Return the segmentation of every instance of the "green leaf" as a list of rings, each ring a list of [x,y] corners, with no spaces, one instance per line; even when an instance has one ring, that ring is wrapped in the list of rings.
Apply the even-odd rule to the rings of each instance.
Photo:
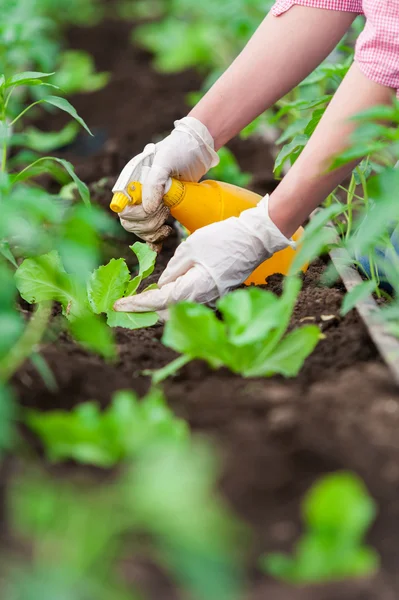
[[[69,122],[60,132],[44,132],[34,127],[26,128],[23,137],[23,144],[25,147],[41,153],[46,153],[70,144],[75,139],[78,132],[78,124],[74,122]]]
[[[66,112],[71,116],[91,135],[93,135],[89,128],[86,124],[84,120],[80,117],[74,107],[64,98],[56,96],[47,96],[40,101],[54,106]]]
[[[371,154],[377,153],[382,150],[386,147],[386,142],[382,141],[372,141],[368,143],[361,143],[357,144],[346,150],[334,159],[331,165],[330,170],[334,170],[355,160],[357,160]]]
[[[311,354],[321,338],[320,329],[314,325],[308,325],[295,330],[287,335],[277,346],[269,357],[262,363],[256,364],[244,373],[247,376],[269,376],[278,373],[288,377],[295,377],[300,370],[306,358]]]
[[[391,106],[385,105],[378,105],[367,109],[355,115],[351,120],[360,121],[374,121],[378,120],[397,121],[398,119],[398,114],[395,108]]]
[[[107,84],[109,77],[109,73],[96,73],[94,61],[93,57],[85,52],[77,50],[68,50],[62,53],[60,63],[54,76],[53,81],[65,94],[70,95],[79,92],[93,92],[102,88]]]
[[[286,103],[280,108],[275,116],[272,120],[272,122],[276,122],[284,115],[292,112],[294,115],[297,110],[300,111],[318,107],[318,106],[327,104],[331,100],[332,96],[330,95],[324,95],[317,99],[307,100],[300,98],[291,102]]]
[[[211,309],[204,306],[188,302],[179,303],[169,309],[169,319],[166,323],[162,340],[164,344],[191,359],[198,358],[207,361],[209,365],[215,368],[225,365],[234,372],[249,376],[269,376],[275,372],[281,373],[291,376],[297,373],[304,360],[313,349],[320,337],[319,328],[312,326],[306,327],[287,336],[287,341],[280,342],[286,332],[302,282],[296,277],[286,277],[283,293],[280,299],[269,292],[253,287],[233,292],[219,301],[217,305],[224,318],[224,322],[220,321]],[[158,381],[175,372],[181,366],[178,358],[173,365],[167,366],[155,373],[154,380]]]
[[[135,294],[143,279],[151,275],[154,270],[157,254],[157,253],[144,243],[137,242],[130,247],[136,256],[139,262],[139,273],[130,281],[125,294],[127,296],[131,296]]]
[[[300,243],[299,248],[290,267],[290,274],[296,274],[307,264],[313,261],[317,257],[321,255],[324,251],[329,249],[337,240],[337,233],[334,227],[323,227],[316,231],[314,231],[308,236],[305,234]]]
[[[305,128],[308,123],[308,118],[301,118],[294,121],[294,122],[287,126],[275,143],[279,145],[284,143],[301,133],[303,133]]]
[[[6,80],[5,87],[8,88],[13,86],[30,85],[38,85],[42,83],[40,80],[49,77],[55,73],[46,73],[40,72],[28,71],[14,75]]]
[[[0,254],[7,260],[17,269],[18,265],[12,252],[8,243],[9,242],[2,241],[4,242],[0,242]]]
[[[365,486],[361,479],[352,473],[343,471],[326,476],[314,484],[308,492],[303,502],[302,509],[303,517],[308,527],[313,530],[324,531],[331,531],[340,536],[357,540],[364,535],[374,519],[376,514],[376,504],[369,495]]]
[[[53,251],[49,253],[38,257],[25,259],[15,273],[15,279],[17,287],[23,299],[31,304],[48,300],[54,300],[60,302],[65,308],[72,299],[71,285],[57,252]]]
[[[15,282],[22,297],[30,304],[51,300],[61,303],[65,315],[70,322],[85,317],[91,317],[87,300],[85,288],[75,279],[66,273],[59,255],[56,250],[47,254],[24,260],[15,273]]]
[[[293,164],[310,138],[306,135],[302,134],[297,136],[288,144],[284,145],[276,158],[274,168],[274,172],[277,177],[280,175],[286,161],[290,158],[291,165]]]
[[[217,307],[223,315],[223,319],[227,326],[227,334],[230,341],[237,346],[254,343],[264,339],[271,330],[279,324],[280,317],[278,309],[279,301],[273,293],[252,287],[247,290],[238,290],[227,295],[217,302]]]
[[[138,313],[129,313],[113,311],[109,311],[107,314],[107,322],[110,327],[121,327],[134,330],[137,329],[149,327],[155,325],[158,321],[158,316],[156,312]]]
[[[377,287],[377,283],[374,281],[364,281],[350,290],[345,296],[342,305],[340,313],[343,317],[354,308],[358,302],[362,300],[368,296],[375,291]]]
[[[82,182],[75,172],[73,165],[69,162],[67,160],[55,157],[42,157],[40,158],[17,174],[12,177],[12,183],[21,182],[44,173],[49,172],[58,179],[59,177],[59,173],[54,167],[61,165],[76,184],[77,188],[82,199],[86,205],[90,206],[90,193],[88,188],[84,182]]]
[[[223,363],[222,355],[225,349],[227,342],[225,325],[219,321],[211,309],[205,306],[188,302],[183,302],[176,305],[169,307],[170,317],[165,326],[162,342],[167,346],[183,354],[196,358],[201,358],[205,360],[214,367],[220,367]]]
[[[154,269],[155,263],[157,257],[157,253],[144,243],[137,242],[130,247],[135,254],[138,259],[139,263],[139,275],[142,279],[146,278],[151,275]]]
[[[103,320],[87,311],[88,312],[71,320],[69,324],[69,328],[74,338],[90,351],[95,352],[106,358],[111,359],[116,356],[116,349],[112,332]]]
[[[124,259],[113,259],[106,265],[100,267],[92,273],[88,283],[88,296],[91,307],[95,313],[106,313],[112,309],[115,302],[123,296],[130,278],[130,273]]]
[[[310,137],[313,133],[318,125],[325,112],[326,108],[320,108],[322,109],[317,109],[313,111],[311,119],[309,121],[306,126],[304,130],[305,135],[309,136]]]
[[[8,265],[4,263],[0,263],[0,279],[1,283],[0,292],[0,329],[1,333],[0,340],[0,359],[6,361],[10,351],[21,335],[24,329],[24,322],[21,314],[16,309],[16,302],[17,290],[15,286],[14,277],[12,272]]]

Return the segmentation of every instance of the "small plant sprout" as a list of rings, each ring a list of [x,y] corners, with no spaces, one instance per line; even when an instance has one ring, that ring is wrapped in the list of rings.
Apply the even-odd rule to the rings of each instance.
[[[291,277],[286,279],[282,296],[279,298],[271,292],[254,287],[235,291],[218,301],[217,308],[224,318],[221,322],[211,309],[201,305],[184,302],[170,308],[170,318],[166,324],[163,339],[164,344],[183,355],[165,368],[154,373],[154,381],[160,381],[177,370],[184,364],[194,359],[203,359],[213,368],[227,367],[232,371],[247,377],[266,377],[278,373],[290,378],[297,374],[307,356],[313,351],[321,336],[319,328],[314,325],[307,325],[287,333],[289,323],[301,285],[299,278]]]
[[[67,273],[58,253],[54,251],[42,256],[25,259],[17,270],[15,276],[17,287],[23,299],[31,304],[51,300],[61,304],[63,313],[69,324],[69,328],[73,336],[87,347],[108,357],[114,357],[115,351],[111,333],[100,315],[105,314],[109,327],[123,327],[134,329],[152,326],[158,321],[157,313],[128,314],[116,312],[112,308],[115,300],[121,297],[134,294],[143,279],[153,272],[156,257],[156,253],[145,244],[137,242],[131,248],[139,260],[139,274],[132,278],[124,259],[113,259],[106,265],[100,267],[91,274],[86,285],[81,285],[75,274]]]
[[[365,545],[363,541],[368,529],[374,520],[376,513],[376,505],[361,480],[351,472],[337,472],[322,478],[314,484],[305,496],[302,503],[302,513],[305,529],[304,533],[296,545],[293,556],[275,553],[264,556],[261,560],[261,566],[269,574],[288,583],[299,585],[304,584],[326,582],[354,577],[363,577],[374,573],[379,566],[379,557],[373,549]]]
[[[103,467],[110,467],[123,460],[134,458],[143,448],[155,443],[171,442],[184,444],[188,439],[188,427],[185,422],[176,418],[166,404],[162,392],[158,389],[152,389],[141,402],[132,391],[120,391],[114,394],[111,404],[102,412],[95,402],[87,402],[79,405],[69,412],[59,410],[44,413],[34,410],[26,411],[25,422],[40,438],[50,461],[57,462],[72,459],[78,462]]]

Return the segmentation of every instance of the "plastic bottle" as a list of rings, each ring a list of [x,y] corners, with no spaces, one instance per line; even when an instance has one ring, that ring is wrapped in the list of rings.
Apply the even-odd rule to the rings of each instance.
[[[251,191],[227,183],[209,180],[200,183],[184,182],[171,178],[162,201],[170,208],[172,216],[178,221],[191,233],[198,229],[214,222],[221,221],[233,216],[239,216],[244,210],[255,207],[262,197]],[[283,250],[276,253],[269,259],[260,265],[245,282],[248,285],[252,284],[261,285],[269,275],[276,273],[287,274],[296,252],[290,246]],[[113,211],[119,213],[129,204],[136,205],[141,203],[142,193],[142,185],[138,182],[131,182],[128,186],[129,199],[123,192],[118,192],[114,195],[110,207]],[[296,242],[301,236],[304,229],[300,228],[292,237]]]

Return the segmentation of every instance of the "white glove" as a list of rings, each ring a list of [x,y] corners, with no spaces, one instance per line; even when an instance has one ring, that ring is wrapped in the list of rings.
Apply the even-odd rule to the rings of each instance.
[[[207,171],[218,164],[219,158],[214,149],[214,141],[207,128],[199,121],[191,116],[175,122],[175,128],[171,134],[162,141],[156,144],[148,144],[145,148],[143,153],[133,158],[123,169],[112,191],[127,193],[127,185],[133,181],[139,181],[143,184],[142,205],[138,206],[127,206],[120,214],[121,225],[128,231],[134,233],[143,240],[152,243],[158,243],[165,239],[170,232],[170,228],[164,224],[169,215],[169,211],[162,203],[166,184],[170,176],[186,181],[198,182]]]
[[[246,210],[238,217],[232,217],[226,220],[209,225],[198,230],[179,246],[166,268],[159,281],[159,289],[153,290],[118,300],[115,304],[115,310],[129,312],[163,311],[170,305],[183,300],[188,300],[200,303],[210,303],[242,284],[261,262],[269,258],[276,252],[290,246],[295,248],[295,243],[284,236],[270,219],[268,209],[269,196],[265,196],[254,208]]]

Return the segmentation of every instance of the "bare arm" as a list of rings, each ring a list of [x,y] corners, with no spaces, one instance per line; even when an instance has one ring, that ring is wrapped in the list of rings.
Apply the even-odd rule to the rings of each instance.
[[[357,14],[353,13],[313,8],[296,5],[280,17],[274,17],[270,12],[247,45],[234,62],[190,113],[207,126],[215,141],[216,150],[222,146],[258,116],[294,87],[319,65],[333,49],[349,27]]]
[[[327,172],[333,157],[348,147],[351,133],[357,125],[349,119],[356,114],[375,105],[391,103],[394,95],[394,90],[374,82],[367,78],[354,63],[335,95],[313,135],[300,156],[283,180],[270,197],[269,206],[270,217],[285,236],[291,236],[310,214],[354,168],[356,162],[331,172]]]

